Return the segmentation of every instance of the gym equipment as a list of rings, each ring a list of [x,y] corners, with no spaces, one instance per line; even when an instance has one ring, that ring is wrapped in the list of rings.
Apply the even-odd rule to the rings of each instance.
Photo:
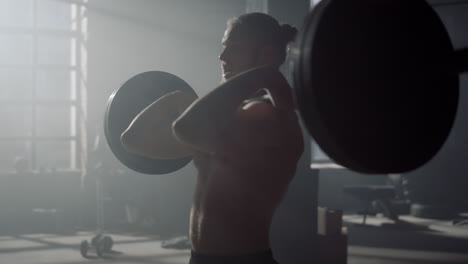
[[[129,168],[138,172],[146,174],[166,174],[177,170],[183,167],[191,161],[192,157],[187,157],[176,159],[169,159],[161,160],[148,158],[131,153],[125,150],[120,140],[122,132],[125,131],[133,119],[146,107],[161,97],[171,92],[178,90],[195,94],[194,90],[184,81],[178,77],[169,73],[157,71],[149,71],[134,76],[124,83],[122,87],[113,92],[108,101],[107,107],[104,120],[105,121],[104,128],[106,138],[110,148],[116,157],[125,165]]]
[[[111,253],[114,242],[110,236],[105,236],[101,234],[98,234],[92,238],[90,244],[87,240],[83,240],[80,245],[80,251],[81,255],[85,258],[89,258],[90,257],[88,253],[93,252],[98,257],[102,257],[107,253]]]
[[[294,75],[294,89],[301,116],[310,134],[325,153],[338,164],[358,172],[372,174],[401,173],[416,169],[432,159],[446,141],[455,119],[459,94],[459,73],[468,70],[468,49],[455,51],[445,28],[434,10],[423,0],[402,0],[386,1],[364,0],[322,0],[307,16],[301,34],[293,71]],[[140,158],[123,151],[119,138],[122,131],[141,110],[163,94],[176,90],[193,91],[185,82],[170,74],[161,72],[151,72],[134,76],[110,97],[106,117],[106,136],[114,153],[125,165],[139,172],[157,174],[166,173],[184,166],[191,158],[172,161],[163,161]],[[157,95],[146,96],[149,91],[154,91]]]
[[[429,161],[439,150],[445,141],[452,127],[458,105],[458,72],[468,69],[467,50],[455,52],[446,30],[435,11],[423,0],[407,1],[403,0],[389,1],[356,0],[352,1],[334,0],[322,0],[306,18],[295,68],[295,89],[300,111],[308,130],[325,153],[340,165],[362,173],[401,173],[417,168]]]
[[[80,252],[83,258],[90,258],[89,254],[90,252],[94,253],[95,257],[102,257],[104,254],[112,252],[113,242],[112,238],[108,235],[104,235],[104,205],[103,188],[102,183],[106,168],[102,163],[98,163],[89,171],[95,175],[96,187],[96,228],[95,235],[92,237],[90,242],[83,240],[80,244]],[[93,152],[97,152],[102,141],[100,136],[98,135],[95,140],[95,144]]]
[[[391,185],[346,185],[342,188],[344,193],[354,197],[361,201],[365,204],[365,209],[361,212],[363,215],[363,225],[365,225],[367,216],[372,210],[371,209],[372,207],[376,207],[382,211],[385,216],[392,220],[397,221],[398,219],[398,214],[393,208],[391,204],[391,200],[395,198],[396,193],[395,191],[395,187]]]

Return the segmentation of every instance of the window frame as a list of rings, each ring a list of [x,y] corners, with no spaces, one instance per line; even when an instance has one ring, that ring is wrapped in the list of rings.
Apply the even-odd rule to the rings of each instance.
[[[83,155],[86,135],[86,130],[83,125],[86,118],[86,102],[84,97],[86,90],[83,80],[85,79],[86,69],[82,62],[83,56],[82,51],[86,46],[86,36],[87,30],[85,21],[86,17],[85,0],[66,3],[57,3],[66,5],[70,13],[70,27],[65,29],[42,28],[38,26],[39,5],[46,1],[31,0],[32,27],[19,27],[7,25],[0,25],[0,36],[24,35],[32,37],[31,47],[32,51],[31,64],[0,63],[0,69],[17,69],[32,72],[31,81],[31,98],[23,99],[19,98],[13,99],[0,98],[0,105],[4,106],[21,105],[31,108],[28,119],[31,124],[31,133],[26,136],[0,136],[0,142],[21,142],[26,148],[25,158],[29,161],[30,169],[34,171],[42,169],[77,170],[82,170],[86,155]],[[70,113],[67,126],[68,134],[62,136],[38,135],[38,110],[41,106],[44,110],[50,107],[67,109]],[[64,100],[38,99],[38,75],[41,71],[45,73],[58,72],[64,72],[69,81],[69,96]],[[42,64],[38,62],[39,52],[39,38],[64,38],[70,43],[69,64]],[[53,166],[44,168],[38,162],[38,146],[44,142],[69,142],[69,155],[68,166],[58,167]],[[1,171],[9,172],[9,168],[0,168]],[[13,153],[11,162],[14,163],[15,155]],[[12,164],[11,169],[15,169]]]

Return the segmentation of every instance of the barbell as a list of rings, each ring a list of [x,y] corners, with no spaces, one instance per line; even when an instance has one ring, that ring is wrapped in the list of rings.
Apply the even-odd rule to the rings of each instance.
[[[468,70],[468,49],[454,50],[446,29],[433,9],[423,0],[381,0],[322,0],[307,16],[301,32],[293,66],[294,91],[301,117],[309,133],[325,153],[335,162],[357,172],[374,174],[407,172],[418,168],[434,157],[446,140],[452,128],[457,110],[459,94],[459,73]],[[111,150],[122,163],[135,171],[152,174],[162,174],[177,170],[189,162],[191,157],[169,160],[148,159],[125,151],[120,141],[120,135],[138,113],[151,103],[169,92],[178,90],[194,93],[193,89],[180,78],[166,72],[146,72],[133,77],[111,95],[106,111],[105,134]]]
[[[169,73],[158,71],[150,71],[138,74],[127,81],[118,89],[113,92],[109,98],[105,114],[104,123],[104,133],[108,144],[111,150],[118,160],[131,169],[138,172],[146,174],[166,174],[177,170],[183,167],[191,161],[192,157],[186,157],[174,159],[157,159],[149,158],[129,152],[123,145],[121,141],[121,135],[128,127],[131,122],[142,110],[155,101],[165,95],[173,91],[181,91],[196,94],[190,85],[178,77]]]

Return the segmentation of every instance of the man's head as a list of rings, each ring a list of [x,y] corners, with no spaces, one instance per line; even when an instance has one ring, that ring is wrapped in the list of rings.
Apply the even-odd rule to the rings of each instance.
[[[227,26],[222,42],[223,46],[223,50],[219,57],[222,63],[223,73],[223,79],[228,79],[239,73],[254,67],[261,66],[269,66],[278,67],[285,62],[287,45],[294,40],[297,33],[297,29],[287,24],[280,25],[276,19],[264,13],[247,13],[229,20]]]

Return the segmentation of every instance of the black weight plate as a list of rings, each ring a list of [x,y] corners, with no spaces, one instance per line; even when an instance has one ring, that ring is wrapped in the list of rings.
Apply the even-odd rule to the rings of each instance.
[[[406,172],[417,168],[429,161],[439,150],[444,143],[452,127],[457,110],[459,77],[448,62],[454,51],[447,32],[434,10],[423,0],[398,0],[386,1],[364,0],[324,0],[311,11],[306,20],[300,42],[300,53],[295,65],[295,81],[296,95],[302,117],[308,130],[321,148],[337,163],[355,171],[374,174]]]
[[[159,98],[171,92],[178,90],[195,94],[195,92],[185,81],[174,75],[166,72],[156,71],[150,71],[136,75],[123,84],[123,86],[113,92],[108,101],[105,117],[104,131],[109,146],[115,156],[127,167],[135,171],[146,174],[167,174],[182,168],[192,160],[192,156],[176,159],[152,159],[131,153],[125,150],[120,140],[122,132],[125,131],[133,119],[145,108]]]

